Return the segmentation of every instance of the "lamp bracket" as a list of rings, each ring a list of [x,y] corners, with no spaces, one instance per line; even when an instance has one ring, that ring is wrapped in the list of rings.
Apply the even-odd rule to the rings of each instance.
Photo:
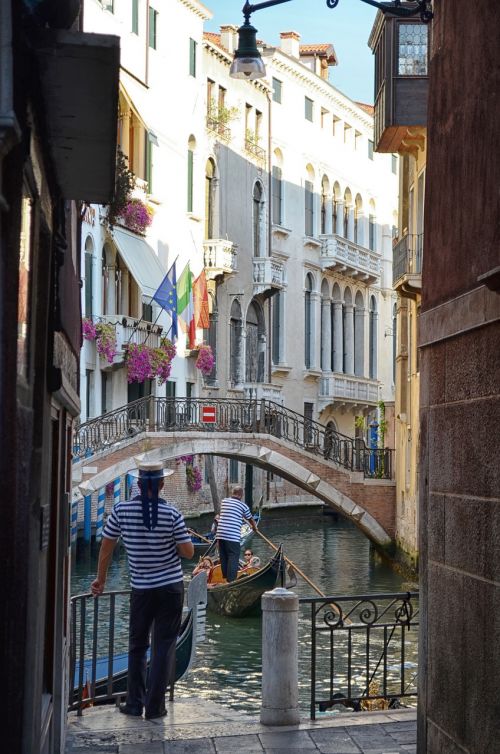
[[[404,0],[394,0],[391,2],[379,2],[376,0],[362,0],[360,1],[379,9],[383,14],[388,13],[402,17],[412,17],[419,14],[422,22],[427,23],[432,20],[433,16],[432,5],[432,0]],[[289,2],[291,0],[267,0],[263,2],[252,4],[247,0],[242,10],[245,20],[245,24],[250,24],[250,15],[255,11]],[[329,9],[335,9],[338,5],[340,0],[326,0],[326,4]]]

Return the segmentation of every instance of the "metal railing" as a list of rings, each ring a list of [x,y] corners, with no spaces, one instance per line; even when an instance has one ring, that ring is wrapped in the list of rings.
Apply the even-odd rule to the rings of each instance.
[[[265,163],[266,157],[266,150],[260,146],[255,142],[249,139],[245,139],[245,151],[257,160]]]
[[[407,234],[393,247],[393,285],[405,275],[414,275],[421,274],[423,253],[423,249],[424,233],[420,234]]]
[[[417,696],[419,592],[339,596],[320,598],[300,598],[300,605],[310,609],[310,685],[310,717],[315,720],[317,709],[324,711],[339,704],[359,710],[377,709],[398,706],[398,700]]]
[[[74,461],[80,461],[119,442],[133,437],[142,431],[182,431],[264,433],[280,438],[351,471],[358,471],[371,478],[392,479],[392,464],[393,450],[385,448],[369,448],[362,438],[351,438],[308,418],[271,400],[176,398],[160,398],[148,396],[82,424],[75,429],[73,444]],[[216,415],[207,423],[205,416],[205,407],[213,407]]]
[[[212,115],[207,115],[206,120],[206,128],[213,133],[217,134],[222,140],[229,142],[231,139],[231,129],[225,124],[223,120],[216,116]]]

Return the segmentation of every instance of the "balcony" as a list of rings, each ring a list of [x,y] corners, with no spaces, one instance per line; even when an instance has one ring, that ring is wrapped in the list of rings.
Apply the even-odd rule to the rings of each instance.
[[[253,273],[254,295],[274,289],[279,290],[284,287],[284,263],[271,257],[253,257]]]
[[[323,270],[328,269],[368,284],[372,284],[378,281],[381,273],[381,254],[358,245],[338,235],[320,235],[321,242],[320,261]]]
[[[421,293],[421,273],[422,265],[424,233],[420,234],[407,234],[393,247],[393,288],[397,291],[404,297],[415,299],[417,294]]]
[[[276,385],[264,383],[245,383],[243,386],[245,398],[249,400],[259,400],[264,399],[273,401],[282,405],[283,400],[282,395],[282,388]]]
[[[249,139],[245,139],[245,151],[257,161],[261,163],[265,163],[266,159],[266,150],[258,145],[255,141]]]
[[[210,239],[203,242],[204,258],[204,267],[207,280],[213,280],[220,276],[228,275],[237,271],[237,246],[230,241],[223,239]]]
[[[206,116],[206,126],[207,130],[218,137],[222,140],[226,142],[231,142],[231,129],[224,123],[223,119],[218,117],[210,114]]]
[[[159,347],[163,330],[161,326],[146,322],[132,317],[116,315],[104,315],[99,318],[100,321],[109,323],[115,326],[117,349],[113,364],[110,364],[107,368],[111,368],[122,365],[125,359],[126,349],[129,344],[133,343],[138,345],[145,344],[150,347],[155,348]],[[101,366],[104,364],[101,360]]]
[[[320,381],[319,396],[320,411],[324,409],[328,404],[347,405],[363,408],[376,406],[378,399],[378,381],[376,380],[339,373],[334,373],[330,375],[323,375]]]

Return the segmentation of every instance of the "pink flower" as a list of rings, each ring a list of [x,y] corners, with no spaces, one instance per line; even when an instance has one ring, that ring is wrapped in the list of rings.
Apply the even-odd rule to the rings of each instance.
[[[138,233],[144,233],[147,227],[151,225],[153,217],[153,212],[146,204],[139,199],[129,199],[122,214],[122,219],[125,226],[131,230]]]
[[[168,338],[162,338],[159,348],[153,348],[143,344],[139,345],[133,344],[129,345],[126,358],[127,366],[127,374],[128,382],[136,382],[141,383],[148,379],[157,378],[159,384],[163,384],[167,380],[170,375],[171,369],[171,363],[176,354],[176,347]]]
[[[208,345],[202,345],[199,350],[199,354],[195,363],[196,368],[200,370],[204,376],[208,376],[212,373],[215,363],[215,358],[212,351],[211,347]]]
[[[82,318],[82,334],[84,339],[90,341],[95,340],[97,335],[96,327],[95,326],[91,319],[87,318]]]

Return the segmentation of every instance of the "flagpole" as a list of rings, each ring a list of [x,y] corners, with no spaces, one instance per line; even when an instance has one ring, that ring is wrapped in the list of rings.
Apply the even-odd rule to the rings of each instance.
[[[135,326],[126,344],[127,345],[129,344],[133,336],[140,324],[144,319],[143,314]],[[165,307],[161,306],[157,317],[153,325],[153,326],[157,323],[160,316]],[[165,278],[169,272],[176,263],[179,256],[178,254],[174,261],[170,266],[167,272]],[[149,330],[145,339],[144,344],[145,344],[150,334],[151,330]],[[152,303],[154,298],[151,296],[149,297]],[[170,328],[169,330],[169,331],[173,328]]]

